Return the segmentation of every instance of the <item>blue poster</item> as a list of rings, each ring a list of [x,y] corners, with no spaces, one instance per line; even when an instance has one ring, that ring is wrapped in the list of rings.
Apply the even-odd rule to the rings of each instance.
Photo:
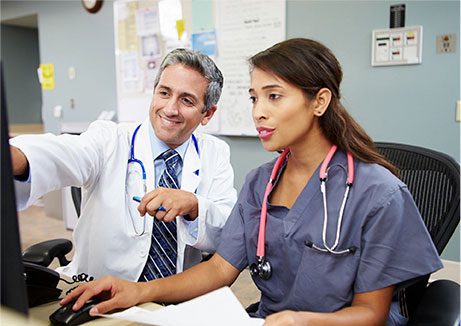
[[[207,55],[212,56],[216,55],[216,36],[215,31],[211,31],[207,32],[204,32],[194,33],[191,35],[192,41],[192,49],[200,52]]]

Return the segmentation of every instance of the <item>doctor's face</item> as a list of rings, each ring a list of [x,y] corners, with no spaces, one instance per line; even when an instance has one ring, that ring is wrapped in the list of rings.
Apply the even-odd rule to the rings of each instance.
[[[208,85],[208,81],[198,72],[181,64],[175,64],[165,68],[154,91],[153,97],[150,108],[150,120],[157,137],[171,148],[176,148],[188,140],[192,133],[198,126],[199,124],[206,125],[214,114],[216,107],[213,107],[203,114],[205,95]]]
[[[286,147],[304,146],[316,140],[320,131],[317,120],[314,115],[312,101],[307,100],[302,90],[290,84],[271,73],[255,68],[251,74],[251,87],[249,91],[253,107],[252,113],[254,122],[260,139],[264,148],[269,151],[274,151],[282,149]]]

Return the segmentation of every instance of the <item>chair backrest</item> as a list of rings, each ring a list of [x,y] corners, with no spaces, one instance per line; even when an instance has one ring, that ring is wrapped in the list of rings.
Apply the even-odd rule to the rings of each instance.
[[[379,152],[382,154],[399,169],[399,177],[407,186],[413,197],[435,245],[440,255],[441,254],[459,223],[460,213],[460,167],[459,163],[449,156],[443,153],[420,147],[402,144],[377,142],[375,144]]]
[[[389,161],[399,169],[399,177],[407,186],[412,195],[439,254],[443,251],[460,221],[460,164],[444,153],[416,146],[395,143],[375,142],[378,151]],[[427,278],[418,286],[413,287],[413,296],[408,288],[400,295],[407,307],[401,305],[404,315],[410,316],[420,295],[416,293],[426,286]]]

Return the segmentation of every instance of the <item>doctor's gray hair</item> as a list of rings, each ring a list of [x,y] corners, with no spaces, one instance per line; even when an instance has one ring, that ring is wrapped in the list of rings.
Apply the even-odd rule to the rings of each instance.
[[[197,51],[182,48],[178,48],[168,53],[162,62],[154,84],[154,90],[157,86],[161,76],[165,68],[171,65],[181,64],[198,72],[208,81],[208,85],[204,100],[205,106],[202,112],[206,112],[213,106],[217,104],[221,95],[223,84],[223,75],[211,58]]]

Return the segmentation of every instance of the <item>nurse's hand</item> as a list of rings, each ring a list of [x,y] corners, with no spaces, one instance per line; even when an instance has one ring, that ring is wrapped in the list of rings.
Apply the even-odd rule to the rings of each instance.
[[[299,312],[288,310],[286,310],[281,312],[275,313],[267,317],[266,317],[265,321],[264,326],[269,326],[273,325],[277,326],[282,325],[306,325],[306,319],[302,320],[302,319],[299,314]]]
[[[75,311],[79,310],[85,302],[94,297],[104,300],[95,306],[90,310],[90,315],[103,314],[115,309],[132,307],[140,303],[142,299],[141,289],[140,285],[146,283],[139,283],[131,282],[113,277],[109,276],[97,280],[80,285],[64,298],[60,302],[61,305],[65,305],[71,301],[77,299],[77,300],[72,308]]]
[[[139,211],[142,217],[147,213],[161,221],[170,222],[177,216],[187,216],[187,220],[194,220],[198,215],[198,200],[195,194],[184,190],[159,187],[144,195],[138,207],[138,211]],[[165,211],[157,210],[161,206],[165,207]]]

